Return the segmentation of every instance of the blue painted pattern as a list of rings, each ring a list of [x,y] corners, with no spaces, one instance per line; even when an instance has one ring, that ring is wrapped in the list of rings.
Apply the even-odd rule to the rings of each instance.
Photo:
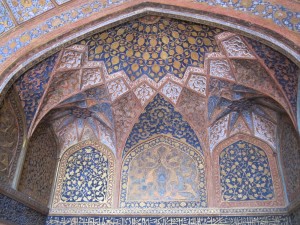
[[[272,1],[258,0],[237,0],[233,1],[223,0],[194,0],[197,2],[205,3],[209,5],[216,6],[220,6],[225,8],[229,8],[233,9],[237,11],[250,12],[254,15],[260,16],[265,19],[272,20],[276,24],[280,26],[285,27],[291,30],[300,31],[300,24],[299,19],[300,13],[296,11],[294,12],[290,9],[282,5],[272,3]]]
[[[275,198],[273,183],[268,160],[266,153],[260,148],[247,142],[241,140],[225,148],[220,154],[219,162],[220,166],[220,177],[222,196],[224,201],[237,201],[260,200],[271,200]]]
[[[54,8],[54,4],[49,0],[21,0],[17,1],[11,0],[6,0],[12,12],[16,18],[19,23],[26,21],[53,8]]]
[[[76,152],[71,155],[68,160],[62,188],[61,200],[65,202],[104,202],[106,199],[107,189],[107,185],[109,163],[107,157],[93,147],[87,146]]]
[[[167,18],[153,16],[149,16],[126,23],[102,33],[96,34],[80,42],[82,44],[89,46],[89,60],[105,61],[108,73],[114,73],[123,70],[133,82],[144,74],[150,78],[158,82],[168,73],[174,74],[177,78],[182,78],[188,66],[204,67],[204,58],[206,52],[218,52],[219,50],[214,37],[223,31],[221,29]]]
[[[9,14],[8,8],[7,10],[1,0],[0,2],[0,35],[5,32],[14,27],[15,26]]]
[[[27,128],[29,128],[31,124],[33,118],[35,114],[41,98],[43,94],[49,80],[52,71],[56,62],[58,54],[54,54],[28,71],[24,74],[17,80],[15,84],[18,90],[19,95],[23,106],[26,119]]]
[[[21,203],[10,198],[0,193],[0,225],[2,220],[7,221],[20,225],[44,225],[46,221],[46,216],[26,206]]]
[[[251,45],[253,49],[260,58],[262,58],[267,67],[274,72],[275,77],[281,86],[287,97],[293,109],[294,113],[296,113],[297,101],[298,79],[298,75],[297,71],[298,69],[297,65],[290,60],[282,54],[267,46],[255,40],[249,39],[251,38],[246,38],[247,42]]]
[[[141,141],[149,138],[154,135],[161,134],[169,134],[174,137],[189,144],[194,147],[198,150],[202,152],[201,146],[199,141],[194,131],[186,121],[185,121],[180,113],[176,111],[172,104],[165,100],[162,96],[158,94],[146,107],[144,112],[140,115],[139,120],[134,126],[126,142],[125,147],[123,153],[123,158],[129,150],[136,145]]]

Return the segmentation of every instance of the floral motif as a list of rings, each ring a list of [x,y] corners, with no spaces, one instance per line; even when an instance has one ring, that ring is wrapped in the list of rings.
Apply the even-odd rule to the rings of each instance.
[[[53,8],[54,8],[54,4],[49,0],[22,0],[18,1],[10,0],[6,0],[6,1],[14,15],[19,23],[26,21]]]
[[[140,99],[140,100],[143,106],[155,93],[155,89],[154,91],[150,86],[145,83],[143,83],[143,84],[136,88],[134,92],[138,99]]]
[[[163,136],[159,136],[154,139],[147,141],[135,148],[131,150],[125,159],[122,169],[122,174],[121,207],[132,208],[183,208],[187,207],[190,208],[207,207],[205,175],[203,158],[199,152],[184,144],[171,138]]]
[[[65,202],[105,202],[107,195],[107,185],[108,169],[109,167],[107,159],[102,153],[91,146],[87,146],[78,151],[74,153],[68,158],[63,185],[61,196],[61,200]]]
[[[97,85],[99,85],[103,83],[103,80],[101,76],[101,72],[102,72],[100,68],[86,68],[88,69],[83,69],[82,72],[81,89],[85,89],[92,86]]]
[[[60,60],[58,68],[60,70],[64,70],[77,69],[80,67],[82,58],[82,53],[76,51],[66,50],[65,50]]]
[[[5,32],[9,30],[15,26],[15,24],[14,24],[12,19],[9,14],[9,12],[5,7],[2,2],[1,0],[0,2],[0,22],[1,20],[0,25],[0,35]]]
[[[112,204],[112,197],[114,170],[114,157],[111,151],[107,147],[92,140],[88,140],[76,144],[69,148],[63,155],[60,161],[54,198],[52,205],[52,209],[61,210],[63,215],[70,213],[73,209],[78,208],[82,211],[100,208],[110,208]]]
[[[280,131],[280,142],[281,156],[284,174],[285,175],[284,179],[286,184],[288,197],[290,202],[294,200],[299,196],[300,184],[300,149],[299,136],[292,123],[288,118],[280,118],[281,123],[279,127]]]
[[[227,115],[215,122],[209,129],[209,135],[210,147],[210,151],[213,151],[214,147],[219,143],[226,138],[227,134],[228,124],[229,119],[229,115]]]
[[[174,103],[176,104],[177,101],[179,97],[182,90],[182,87],[174,83],[169,81],[169,82],[166,83],[162,88],[161,92]]]
[[[234,81],[236,80],[234,78],[231,71],[230,66],[227,60],[223,59],[221,60],[210,60],[209,66],[210,68],[210,76],[213,76],[223,78]]]
[[[254,135],[258,137],[270,144],[275,150],[276,148],[276,125],[270,121],[254,113],[252,113],[253,117],[254,127]]]
[[[264,150],[254,145],[244,141],[238,141],[227,147],[221,152],[219,158],[221,187],[222,195],[222,200],[227,201],[237,201],[260,200],[271,200],[275,197],[273,184],[268,158]]]
[[[206,94],[206,77],[204,76],[193,74],[190,78],[188,82],[188,84],[187,86],[191,88],[193,90],[205,96]]]
[[[128,91],[128,87],[125,84],[123,80],[124,79],[118,79],[113,81],[109,83],[108,84],[108,90],[111,95],[111,98],[113,102],[114,100]]]
[[[222,43],[229,57],[250,58],[255,58],[251,53],[245,44],[241,39],[239,36],[234,36],[222,42]]]
[[[33,134],[33,135],[29,142],[24,164],[18,188],[18,190],[24,193],[40,202],[45,205],[47,205],[50,197],[52,186],[54,179],[55,170],[57,159],[58,154],[57,150],[57,146],[54,134],[48,124],[40,124]]]

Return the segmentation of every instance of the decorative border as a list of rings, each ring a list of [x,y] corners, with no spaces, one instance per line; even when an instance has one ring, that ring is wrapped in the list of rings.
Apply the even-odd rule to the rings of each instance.
[[[80,216],[82,217],[60,216],[50,216],[47,218],[46,225],[60,225],[83,224],[94,224],[92,225],[112,224],[117,225],[115,224],[142,225],[156,224],[159,225],[197,225],[221,225],[244,224],[253,224],[260,225],[273,224],[290,225],[290,219],[288,215],[265,215],[256,217],[250,216],[219,216],[183,217],[162,217],[160,215],[156,217],[144,217],[146,216],[138,217],[134,216],[126,217],[122,217],[118,216],[114,217],[102,217],[96,216],[90,217]]]
[[[98,208],[108,208],[112,207],[113,199],[114,176],[115,172],[115,160],[114,156],[112,152],[109,148],[102,144],[100,144],[96,141],[91,140],[87,140],[74,145],[65,151],[62,157],[60,162],[56,181],[54,198],[52,204],[52,209],[62,214],[75,213],[83,213],[87,212],[92,211]],[[61,195],[63,186],[63,182],[65,173],[67,166],[67,162],[70,156],[74,153],[87,146],[92,146],[98,151],[102,153],[107,156],[109,164],[108,175],[108,181],[107,196],[106,203],[85,203],[73,202],[75,203],[63,202],[61,200]]]
[[[213,162],[213,175],[214,185],[216,189],[215,194],[216,205],[219,207],[223,207],[227,208],[234,207],[277,207],[284,206],[284,195],[281,182],[278,171],[276,159],[276,155],[273,154],[271,147],[257,138],[253,137],[243,134],[237,134],[225,140],[218,144],[213,153],[213,159],[215,159]],[[219,156],[223,149],[240,140],[243,140],[259,147],[264,150],[268,158],[274,188],[275,198],[274,200],[251,200],[247,201],[227,202],[223,201],[222,197],[220,179],[220,173]]]
[[[202,216],[213,215],[246,215],[244,214],[251,215],[281,214],[285,214],[288,212],[286,208],[261,208],[258,207],[254,208],[197,208],[191,208],[169,209],[124,209],[99,209],[86,210],[84,209],[75,209],[68,213],[64,213],[64,211],[55,209],[51,209],[49,215],[53,216],[57,215],[62,215],[66,214],[71,215],[95,215],[100,214],[103,216],[107,215],[130,216],[134,215],[145,216],[159,216],[163,215],[166,216],[170,215],[175,216],[173,215],[184,216],[199,216],[204,215]]]
[[[207,207],[207,192],[206,188],[207,186],[206,181],[205,162],[204,158],[201,153],[187,144],[183,143],[179,141],[174,138],[163,135],[159,135],[154,138],[150,138],[137,146],[132,148],[126,155],[125,159],[123,160],[121,176],[120,205],[121,208],[137,208],[131,205],[138,205],[141,203],[145,203],[145,208],[143,207],[146,210],[154,208],[160,208],[162,209],[168,207],[169,209],[174,208],[173,204],[176,204],[175,208],[192,208]],[[165,144],[178,149],[182,152],[192,157],[196,164],[198,169],[199,177],[201,180],[203,179],[205,190],[204,187],[201,194],[206,199],[204,207],[203,202],[199,201],[128,201],[126,197],[127,197],[128,172],[129,170],[131,161],[139,154],[145,150],[144,146],[148,144],[148,148],[155,147],[160,145]],[[182,207],[180,203],[186,203]]]

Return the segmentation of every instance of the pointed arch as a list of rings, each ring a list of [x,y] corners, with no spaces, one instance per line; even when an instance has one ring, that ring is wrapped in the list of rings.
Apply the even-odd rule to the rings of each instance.
[[[218,207],[253,207],[282,206],[284,205],[284,201],[282,185],[277,165],[276,156],[268,145],[257,138],[242,134],[237,134],[221,142],[215,149],[213,153],[213,179],[215,187],[215,201],[218,205]]]
[[[115,172],[115,160],[113,152],[109,148],[104,145],[92,140],[87,140],[74,145],[67,150],[62,157],[59,166],[56,183],[54,198],[51,211],[53,213],[58,213],[62,214],[71,213],[78,213],[84,210],[87,212],[92,212],[100,208],[111,208],[113,200],[113,190],[114,182],[113,180]]]
[[[194,131],[188,123],[188,122],[184,120],[181,114],[175,110],[174,106],[170,103],[163,97],[158,93],[154,98],[146,107],[143,113],[139,116],[139,120],[133,127],[126,142],[122,155],[123,159],[127,153],[128,153],[130,149],[138,144],[142,141],[146,140],[153,136],[158,134],[162,134],[169,135],[188,144],[192,146],[203,154],[200,142],[197,136]]]
[[[206,176],[205,172],[206,168],[203,155],[197,150],[191,146],[172,137],[164,135],[160,135],[148,139],[139,145],[132,148],[123,161],[121,182],[120,199],[120,208],[127,208],[151,209],[159,208],[167,210],[171,208],[207,208],[207,200]]]

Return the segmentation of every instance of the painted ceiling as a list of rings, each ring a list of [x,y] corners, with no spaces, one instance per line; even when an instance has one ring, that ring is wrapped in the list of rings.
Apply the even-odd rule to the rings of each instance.
[[[163,134],[178,138],[202,152],[211,151],[223,140],[237,133],[245,133],[265,140],[272,148],[276,147],[277,112],[287,112],[295,123],[298,78],[296,74],[297,66],[281,54],[260,43],[214,27],[157,16],[146,16],[112,28],[84,39],[76,44],[68,47],[46,59],[26,72],[16,81],[14,86],[18,93],[24,110],[28,135],[32,135],[41,121],[50,121],[59,141],[61,154],[69,147],[81,141],[92,139],[98,139],[107,146],[119,157],[126,155],[127,151],[150,137]]]

